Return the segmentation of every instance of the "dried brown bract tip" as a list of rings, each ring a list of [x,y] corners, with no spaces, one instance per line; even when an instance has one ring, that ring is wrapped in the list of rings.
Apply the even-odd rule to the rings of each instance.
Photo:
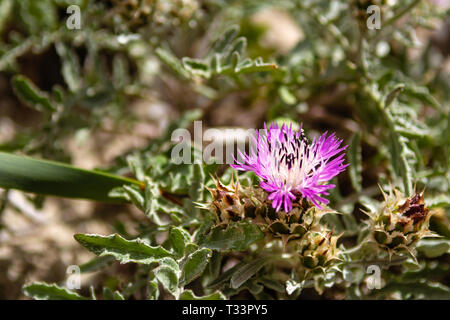
[[[365,212],[370,218],[369,224],[372,231],[371,235],[372,241],[378,244],[383,250],[387,250],[390,256],[394,253],[398,253],[405,251],[412,253],[415,245],[421,238],[434,235],[428,228],[428,223],[431,216],[430,210],[426,206],[424,196],[424,191],[417,193],[410,197],[406,198],[400,191],[393,189],[388,195],[383,192],[385,199],[375,212]]]

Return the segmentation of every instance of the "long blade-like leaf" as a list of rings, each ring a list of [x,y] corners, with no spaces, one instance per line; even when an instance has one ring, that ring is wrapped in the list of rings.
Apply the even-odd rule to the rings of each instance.
[[[111,189],[127,184],[140,184],[137,180],[121,177],[98,171],[91,171],[78,168],[66,164],[50,161],[37,159],[0,152],[0,187],[7,189],[17,189],[22,191],[40,194],[72,198],[88,199],[109,202],[122,201],[108,196]]]

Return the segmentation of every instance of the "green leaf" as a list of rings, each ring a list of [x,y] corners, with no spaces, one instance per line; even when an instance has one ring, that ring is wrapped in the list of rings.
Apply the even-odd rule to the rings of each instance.
[[[211,52],[220,54],[224,51],[225,51],[226,47],[231,45],[232,41],[235,39],[238,34],[240,29],[238,25],[232,25],[213,43],[212,47]]]
[[[412,83],[410,83],[406,85],[404,90],[405,94],[411,97],[415,98],[424,103],[429,105],[438,110],[440,109],[440,104],[433,95],[432,95],[427,87],[416,85]]]
[[[206,248],[202,248],[188,255],[186,259],[182,268],[181,283],[184,286],[188,284],[194,280],[202,274],[210,260],[212,253],[210,249]]]
[[[179,298],[181,300],[226,300],[226,297],[220,292],[216,292],[208,295],[202,296],[197,296],[191,291],[193,290],[187,290],[182,292]]]
[[[349,173],[352,185],[358,192],[362,190],[362,179],[361,175],[362,169],[362,158],[361,154],[360,135],[357,131],[352,136],[348,152],[348,156],[350,164],[349,169]]]
[[[238,37],[240,38],[236,39],[227,51],[226,56],[224,63],[224,64],[228,64],[231,63],[235,66],[239,60],[239,57],[244,55],[246,50],[247,44],[247,39],[243,37]],[[232,60],[236,60],[233,63]]]
[[[157,300],[159,296],[160,292],[159,291],[158,283],[157,279],[154,279],[148,283],[148,288],[147,286],[148,294],[148,299],[151,300]]]
[[[259,271],[265,264],[269,262],[270,261],[266,258],[258,258],[246,264],[241,267],[235,272],[231,278],[231,287],[235,289],[237,289]]]
[[[138,186],[134,185],[128,186],[130,185],[125,185],[122,187],[125,193],[126,197],[127,200],[133,203],[137,207],[142,210],[144,210],[145,204],[145,199],[143,194]]]
[[[219,252],[214,250],[211,258],[210,263],[208,267],[209,275],[212,278],[210,279],[215,279],[219,276],[221,269],[222,265],[223,255]]]
[[[399,83],[389,92],[385,98],[384,104],[385,108],[389,107],[389,105],[394,101],[392,100],[396,99],[399,94],[405,87],[406,86],[402,83]]]
[[[284,285],[278,281],[270,278],[267,276],[265,277],[259,278],[257,281],[264,285],[266,287],[281,293],[284,293],[285,291],[286,290]]]
[[[55,284],[50,284],[39,282],[34,283],[25,285],[23,289],[24,294],[34,299],[39,300],[88,300],[88,299],[78,294],[77,293],[61,287]]]
[[[447,253],[450,253],[450,240],[444,239],[422,239],[418,242],[417,246],[417,250],[422,253],[428,258],[435,258]]]
[[[211,74],[208,64],[202,61],[197,59],[193,59],[188,57],[184,57],[182,60],[185,69],[194,74],[205,78],[209,78]]]
[[[159,58],[159,59],[169,66],[174,72],[182,77],[182,78],[187,79],[189,78],[189,73],[184,69],[182,64],[179,59],[175,56],[168,50],[162,48],[158,48],[154,51]]]
[[[184,255],[185,247],[190,241],[190,234],[186,231],[183,229],[179,227],[172,227],[169,231],[169,240],[173,249],[177,255],[178,256],[180,257]]]
[[[161,194],[158,184],[157,184],[149,178],[146,178],[145,197],[145,202],[144,211],[147,216],[152,219],[152,221],[158,225],[163,225],[165,224],[161,219],[159,215],[161,213],[179,215],[183,214],[182,208],[176,204],[164,198]]]
[[[56,107],[51,103],[49,98],[46,93],[41,91],[33,84],[31,80],[26,77],[22,75],[15,75],[12,80],[12,86],[15,93],[20,99],[23,103],[30,107],[39,111],[47,111],[51,112],[56,110]]]
[[[388,131],[388,144],[392,168],[395,175],[403,180],[403,191],[407,194],[412,194],[412,179],[411,168],[407,158],[408,153],[413,154],[407,145],[408,139],[396,131],[394,119],[389,109],[385,107],[384,101],[381,94],[374,83],[364,85],[363,89],[374,103],[381,114]]]
[[[42,0],[38,1],[32,0],[22,0],[16,2],[19,7],[16,9],[18,14],[21,21],[26,27],[28,31],[32,34],[40,34],[46,30],[54,30],[58,25],[58,15],[57,8],[53,0]]]
[[[138,181],[98,171],[93,171],[85,170],[61,163],[45,160],[41,160],[0,152],[0,187],[7,189],[17,189],[22,191],[40,194],[72,198],[79,198],[110,202],[124,201],[109,196],[109,191],[116,187],[122,186],[126,184],[141,185]]]
[[[207,285],[208,288],[212,288],[217,287],[223,285],[228,282],[231,278],[236,272],[240,268],[246,264],[243,262],[241,262],[219,275],[217,279],[216,279]]]
[[[189,195],[191,200],[194,201],[203,201],[204,186],[205,176],[204,170],[200,164],[193,164],[193,170],[190,188],[189,189]]]
[[[108,236],[93,235],[87,234],[76,234],[74,237],[78,242],[90,251],[100,256],[113,256],[122,263],[126,263],[133,262],[143,264],[149,264],[165,257],[170,257],[173,255],[168,251],[161,247],[153,247],[146,244],[141,239],[131,240],[127,240],[116,234]]]
[[[82,81],[80,75],[80,67],[77,55],[72,48],[70,48],[62,42],[57,42],[55,45],[56,50],[62,61],[61,73],[63,77],[71,92],[75,92],[80,89]]]
[[[248,222],[239,222],[228,225],[224,230],[222,226],[215,226],[209,234],[202,238],[200,238],[198,244],[201,246],[216,250],[229,250],[244,251],[252,244],[262,239],[264,236],[263,232],[255,224]]]
[[[169,292],[176,297],[178,296],[178,292],[179,276],[178,272],[172,268],[166,265],[161,265],[163,266],[158,267],[154,272],[157,279],[163,286]]]
[[[114,261],[115,261],[114,257],[110,256],[104,256],[100,257],[96,257],[90,261],[81,265],[80,266],[80,270],[82,273],[87,272],[94,272],[110,264]]]

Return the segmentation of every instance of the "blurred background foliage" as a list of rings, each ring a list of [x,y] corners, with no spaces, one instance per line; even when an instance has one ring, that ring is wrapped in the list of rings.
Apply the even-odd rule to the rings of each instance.
[[[112,173],[129,176],[149,175],[165,191],[177,195],[189,194],[194,174],[192,166],[174,168],[167,161],[171,146],[170,135],[175,128],[185,127],[192,130],[192,120],[202,120],[204,130],[210,127],[262,128],[264,121],[301,122],[311,137],[325,130],[334,131],[350,146],[346,157],[352,166],[336,180],[337,186],[331,196],[331,206],[343,212],[343,216],[327,221],[339,232],[345,232],[344,241],[354,242],[362,215],[359,208],[381,199],[378,185],[393,184],[408,194],[425,188],[427,205],[438,212],[432,217],[431,228],[442,236],[438,255],[428,252],[426,242],[422,253],[423,263],[420,270],[402,273],[394,268],[380,297],[420,298],[429,293],[448,297],[448,287],[441,292],[426,281],[439,281],[443,287],[449,285],[449,261],[450,95],[449,62],[450,26],[448,2],[436,0],[351,0],[347,1],[269,0],[228,1],[224,0],[113,0],[105,1],[83,0],[0,0],[0,150],[69,163],[88,169],[97,168]],[[57,273],[52,275],[30,271],[37,260],[24,261],[25,249],[18,253],[16,239],[23,237],[14,227],[14,220],[8,209],[27,217],[24,229],[37,222],[44,224],[38,216],[49,209],[42,196],[26,195],[25,200],[11,191],[3,191],[0,218],[4,248],[1,258],[0,298],[21,298],[20,285],[29,280],[59,281],[64,275],[64,264],[56,264]],[[86,208],[85,221],[111,222],[114,231],[126,236],[124,221],[144,222],[129,206],[115,207],[97,204]],[[63,224],[69,234],[92,229],[75,223],[77,202],[51,198],[58,210],[69,207]],[[117,267],[99,276],[112,289],[116,289],[120,273],[133,276],[133,267]],[[366,26],[368,5],[378,5],[381,11],[381,29],[369,30]],[[67,7],[74,4],[81,9],[81,29],[67,29]],[[324,298],[335,299],[360,295],[359,289],[352,287],[325,290]],[[300,297],[317,298],[316,292],[305,290]],[[205,166],[206,178],[218,168]],[[78,262],[77,258],[69,257],[63,261]],[[56,246],[57,255],[67,249]],[[417,293],[408,293],[411,287],[417,288]],[[14,259],[23,260],[21,265],[13,263]],[[125,212],[122,216],[107,212]],[[26,206],[32,201],[34,209]]]

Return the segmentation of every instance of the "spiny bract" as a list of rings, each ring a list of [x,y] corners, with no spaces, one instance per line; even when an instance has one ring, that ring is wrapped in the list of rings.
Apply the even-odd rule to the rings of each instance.
[[[325,214],[335,212],[324,206],[321,210],[304,199],[301,203],[295,203],[293,209],[289,212],[274,210],[266,192],[258,186],[243,187],[237,179],[232,179],[229,185],[224,185],[216,178],[216,188],[208,188],[212,196],[212,201],[207,204],[203,204],[202,208],[216,214],[217,223],[227,225],[235,221],[248,220],[256,224],[268,235],[270,239],[277,238],[281,239],[285,246],[290,243],[307,272],[314,271],[323,271],[338,259],[338,251],[336,244],[338,236],[334,236],[332,231],[319,222]]]
[[[422,238],[426,236],[431,236],[435,235],[428,229],[429,220],[431,215],[429,209],[425,207],[424,198],[424,192],[415,194],[414,196],[407,198],[398,190],[394,189],[387,196],[383,191],[384,200],[375,212],[364,212],[370,217],[369,224],[371,232],[371,240],[379,245],[383,249],[387,250],[390,256],[394,253],[399,253],[403,251],[407,251],[411,253],[415,243]]]

